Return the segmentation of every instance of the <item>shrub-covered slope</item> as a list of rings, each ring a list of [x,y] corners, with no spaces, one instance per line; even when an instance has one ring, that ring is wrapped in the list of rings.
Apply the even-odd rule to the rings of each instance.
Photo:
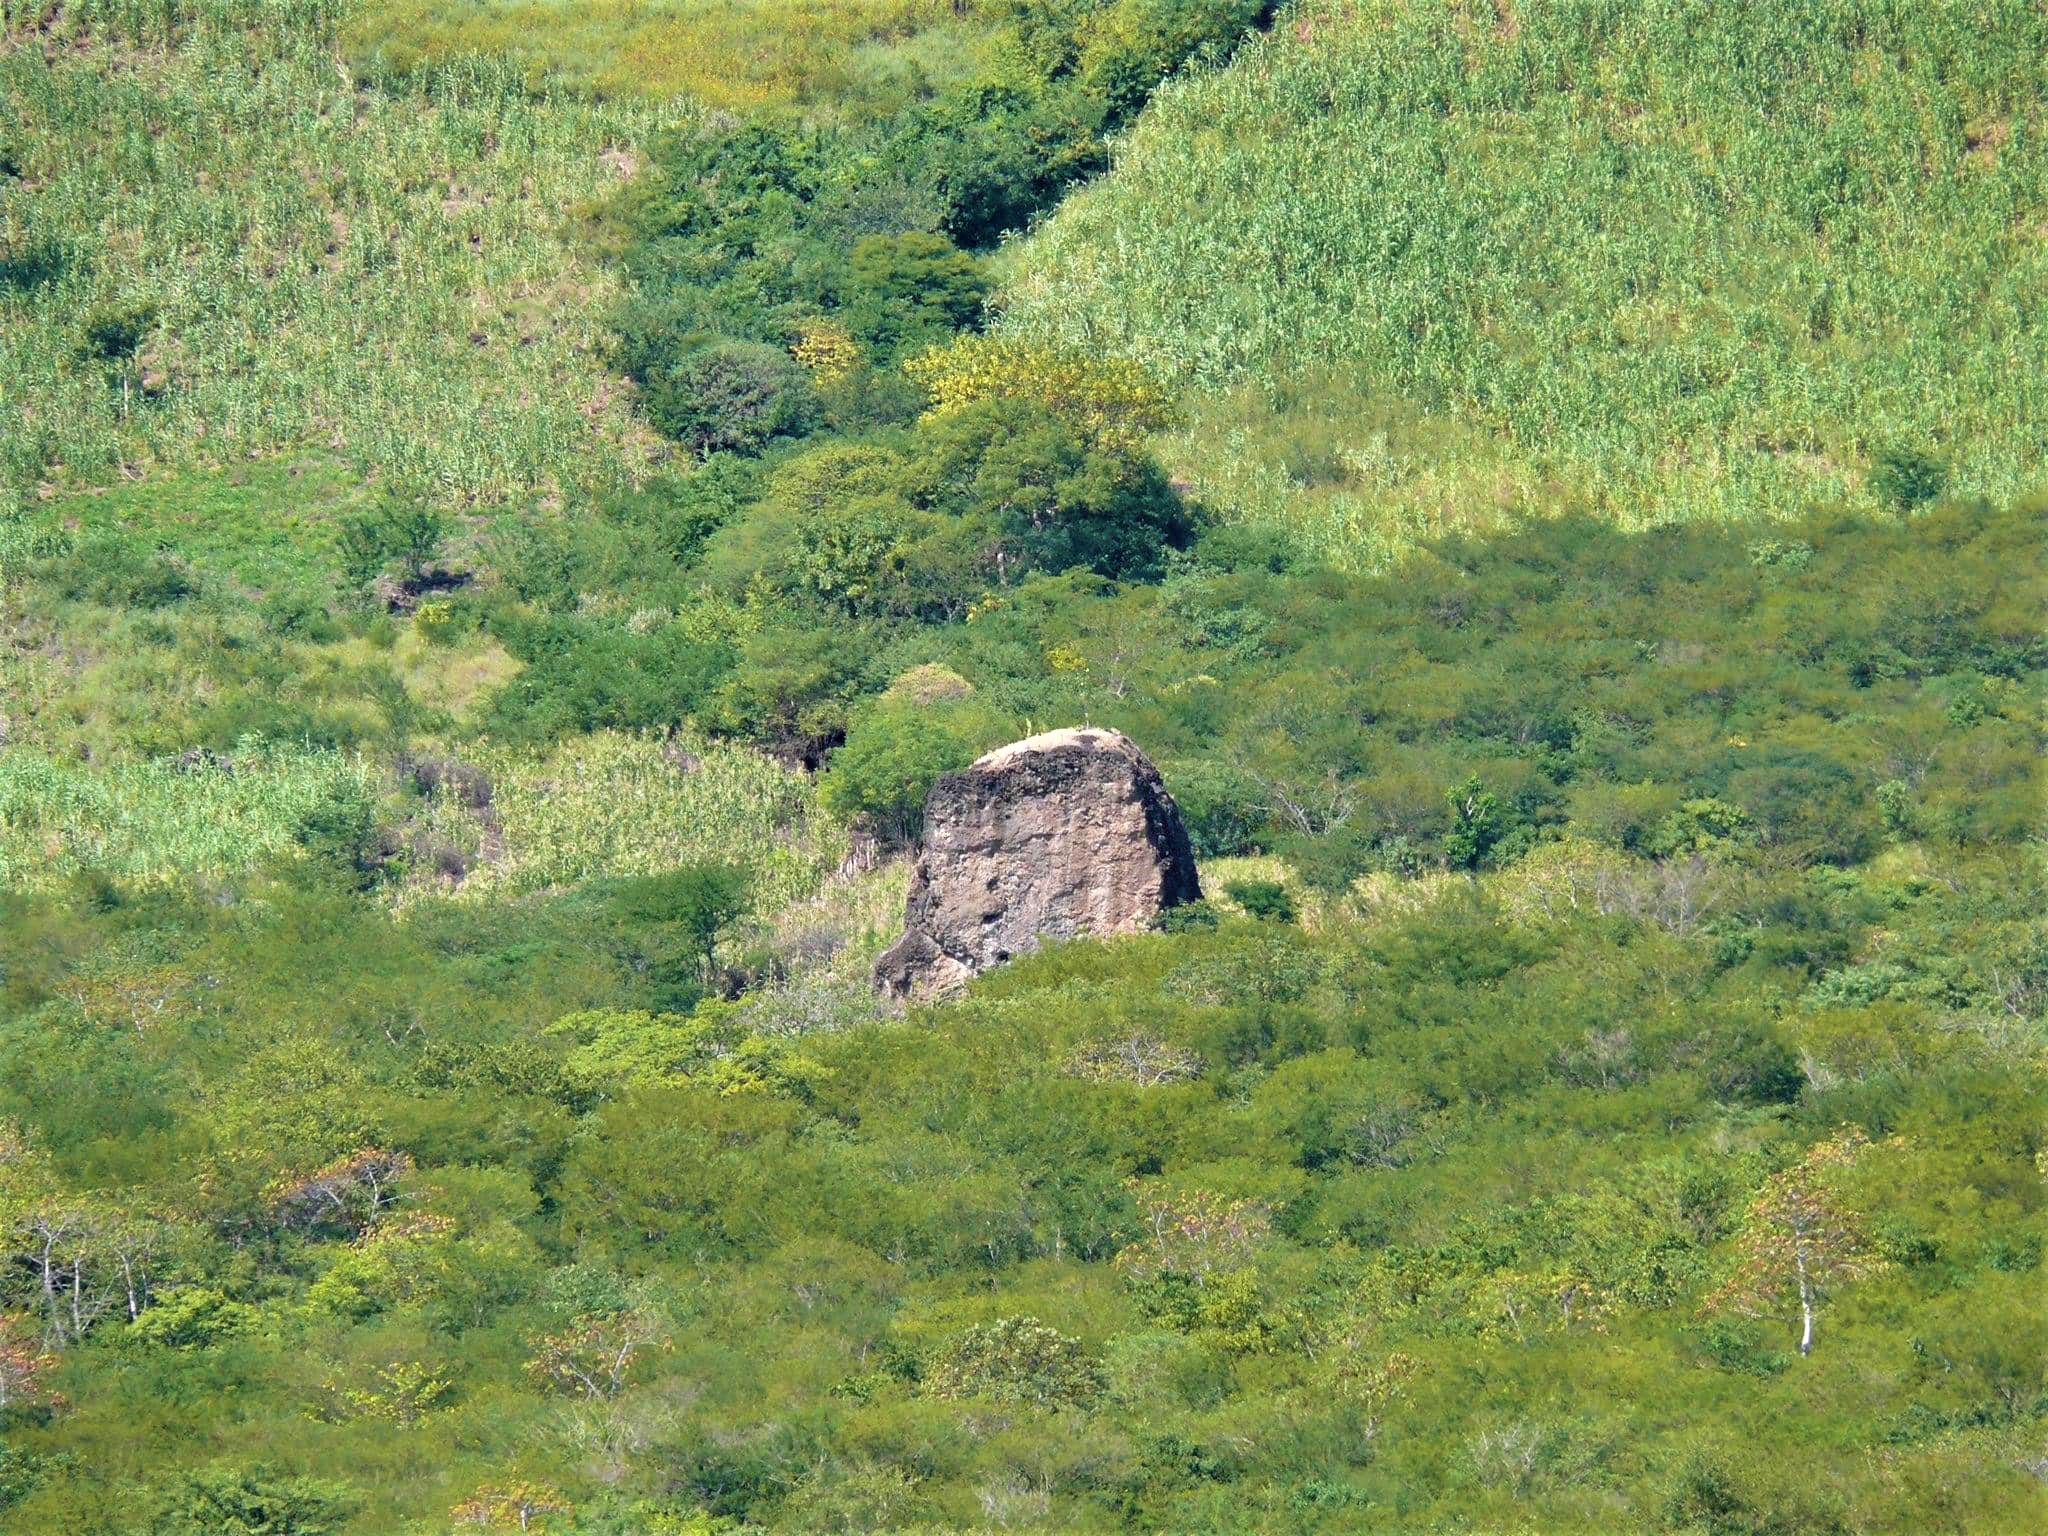
[[[1572,104],[1693,90],[1610,124],[1661,187],[1690,123],[1708,196],[1757,42],[1819,38],[1874,74],[1771,64],[1819,136],[1899,102],[1989,102],[2025,70],[1938,14],[1859,7],[1867,39],[1934,39],[1950,52],[1864,50],[1821,12],[1627,6],[1361,13],[1428,48],[1380,60],[1352,21],[1304,10],[1245,69],[1209,76],[1270,13],[1258,0],[1002,0],[936,19],[985,49],[921,77],[918,41],[828,81],[805,40],[925,7],[847,5],[741,68],[727,22],[789,7],[569,7],[551,44],[528,8],[82,3],[9,13],[0,81],[33,106],[29,139],[0,138],[9,344],[30,346],[29,412],[0,416],[21,499],[0,521],[0,1530],[144,1536],[1086,1531],[2021,1532],[2038,1525],[2044,1361],[2043,501],[1999,495],[2040,415],[2003,355],[2036,253],[1980,229],[1986,187],[2025,203],[2026,108],[1979,129],[1949,268],[1908,259],[1935,183],[1830,201],[1817,234],[1759,202],[1735,211],[1834,275],[1897,270],[1896,313],[1931,324],[1979,289],[2019,295],[1932,341],[1873,332],[1859,277],[1792,343],[1713,264],[1566,183],[1509,195],[1554,155],[1519,129],[1581,130]],[[1172,114],[1357,55],[1378,84],[1331,101],[1439,149],[1455,124],[1508,178],[1417,183],[1433,228],[1514,207],[1572,215],[1517,247],[1554,291],[1508,282],[1455,349],[1434,300],[1407,339],[1437,372],[1582,313],[1641,274],[1643,355],[1589,342],[1513,363],[1528,393],[1588,429],[1539,454],[1507,417],[1344,368],[1191,394],[1104,348],[988,334],[994,269],[1065,250],[1063,231],[992,254],[1097,170],[1164,80]],[[1045,952],[907,1019],[883,1011],[866,973],[901,918],[904,845],[935,776],[996,742],[1069,721],[1120,726],[1157,758],[1192,827],[1210,897],[1147,936]],[[1865,462],[1785,469],[1814,427],[1782,379],[1895,381],[1895,344],[1948,390]],[[1723,355],[1717,325],[1757,321],[1776,481],[1709,464],[1727,394],[1602,396]],[[747,111],[618,109],[541,82],[551,60],[609,91],[690,17]],[[1192,401],[1186,444],[1233,442],[1192,495],[1153,449]],[[319,221],[340,197],[378,213],[330,253]],[[1769,526],[1674,515],[1679,506],[1783,511]],[[57,248],[16,216],[62,191]],[[1587,229],[1650,262],[1618,278]],[[632,378],[573,426],[605,366]],[[1313,112],[1273,118],[1290,155]]]
[[[779,916],[772,883],[746,893],[686,839],[533,895],[514,877],[393,912],[346,808],[301,819],[287,854],[186,887],[103,867],[0,907],[0,1221],[18,1253],[52,1257],[7,1270],[9,1400],[0,1528],[189,1535],[286,1507],[295,1533],[459,1530],[465,1508],[546,1502],[556,1532],[935,1530],[2027,1531],[2042,1422],[2041,929],[2038,513],[1953,506],[1896,527],[1819,520],[1761,542],[1698,527],[1636,536],[1565,520],[1495,544],[1444,545],[1380,582],[1215,565],[1116,601],[1047,579],[966,627],[973,641],[905,687],[929,707],[970,680],[1009,707],[1092,713],[1160,745],[1208,853],[1286,846],[1290,901],[1210,861],[1216,899],[1152,938],[1066,947],[983,980],[967,999],[891,1022],[854,982],[891,917],[845,889]],[[578,744],[536,780],[422,762],[403,793],[429,824],[483,801],[548,832]],[[1811,1239],[1817,1332],[1802,1358],[1795,1253]],[[621,808],[693,815],[609,776]]]

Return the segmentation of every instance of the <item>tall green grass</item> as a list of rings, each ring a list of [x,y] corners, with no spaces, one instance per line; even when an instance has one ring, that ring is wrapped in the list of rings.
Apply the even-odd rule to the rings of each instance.
[[[1303,7],[1223,72],[1168,86],[1122,148],[1112,174],[1074,198],[1012,257],[1005,324],[1015,333],[1129,354],[1197,391],[1192,429],[1171,446],[1185,471],[1212,497],[1249,515],[1303,522],[1352,563],[1375,564],[1416,532],[1578,498],[1628,523],[1778,513],[1859,493],[1875,456],[1904,446],[1951,461],[1951,490],[2004,497],[2039,477],[2048,452],[2048,169],[2048,14],[2023,0],[1977,6],[1592,0],[1491,8],[1440,0],[1367,0]]]
[[[228,766],[168,757],[89,765],[28,747],[0,753],[0,887],[35,889],[89,872],[146,884],[237,876],[272,857],[296,857],[299,827],[309,813],[340,795],[370,799],[398,857],[385,890],[400,906],[454,890],[467,899],[527,893],[603,877],[654,872],[694,861],[728,861],[749,867],[757,910],[769,915],[810,897],[846,854],[845,829],[819,810],[807,779],[744,747],[598,733],[540,755],[476,744],[461,755],[490,781],[489,807],[481,812],[452,798],[412,796],[374,756],[251,739],[238,745]],[[473,863],[455,888],[427,860],[408,856],[433,846],[460,849]]]
[[[126,880],[149,882],[213,877],[242,872],[261,860],[291,850],[300,820],[338,793],[372,794],[380,777],[368,763],[354,755],[251,741],[239,753],[232,773],[204,766],[192,772],[170,758],[93,768],[22,747],[0,753],[0,888],[32,889],[89,871]]]
[[[699,861],[737,862],[753,870],[753,897],[762,912],[774,911],[810,895],[846,854],[845,831],[819,810],[809,780],[748,748],[699,740],[667,742],[651,737],[602,732],[572,740],[541,756],[482,745],[463,754],[490,776],[493,788],[490,816],[499,829],[497,854],[478,863],[460,887],[465,896],[536,891],[602,876],[649,873]],[[454,804],[441,808],[440,832],[480,848],[488,836],[474,812]]]
[[[317,445],[352,467],[448,502],[489,501],[586,477],[617,477],[640,449],[628,399],[600,361],[614,281],[577,226],[578,216],[632,167],[631,147],[676,111],[530,92],[509,61],[451,60],[386,87],[365,89],[343,60],[339,27],[353,8],[335,0],[9,6],[0,54],[0,121],[15,174],[0,179],[0,506],[49,485],[102,482]],[[112,316],[139,324],[133,358],[95,356],[91,326]]]
[[[977,0],[513,0],[379,0],[353,11],[344,32],[352,54],[368,65],[402,74],[472,53],[510,60],[532,77],[568,82],[608,97],[657,98],[681,94],[711,106],[733,110],[794,103],[827,113],[852,103],[900,100],[933,81],[963,74],[976,58],[987,29],[976,22]]]

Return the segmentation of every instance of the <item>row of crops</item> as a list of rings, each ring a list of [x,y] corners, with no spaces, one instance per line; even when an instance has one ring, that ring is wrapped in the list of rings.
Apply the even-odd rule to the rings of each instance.
[[[1004,323],[1021,335],[1125,352],[1211,398],[1234,387],[1251,395],[1176,448],[1189,473],[1227,502],[1257,441],[1227,436],[1266,410],[1287,418],[1304,375],[1322,369],[1358,419],[1327,474],[1291,472],[1297,491],[1330,481],[1354,495],[1298,505],[1372,525],[1446,494],[1441,480],[1410,490],[1371,471],[1373,419],[1388,398],[1433,421],[1435,455],[1462,455],[1537,503],[1576,500],[1630,524],[1788,511],[1857,494],[1885,454],[1924,453],[1948,467],[1947,489],[1998,498],[2025,487],[2047,454],[2048,167],[2041,102],[2048,97],[2048,23],[2037,6],[1595,4],[1483,8],[1432,0],[1306,6],[1231,69],[1171,85],[1124,146],[1113,174],[1066,205],[1012,261]]]

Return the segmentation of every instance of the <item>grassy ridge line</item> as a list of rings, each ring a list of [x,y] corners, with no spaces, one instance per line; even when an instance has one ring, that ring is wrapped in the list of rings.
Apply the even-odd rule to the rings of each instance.
[[[1939,8],[1564,4],[1529,8],[1488,29],[1443,0],[1385,0],[1305,11],[1219,72],[1169,84],[1123,146],[1113,173],[1069,201],[1012,259],[1004,322],[1014,333],[1127,353],[1210,397],[1240,385],[1248,394],[1175,446],[1194,477],[1249,491],[1224,460],[1249,448],[1282,459],[1287,491],[1251,500],[1272,515],[1351,515],[1366,538],[1383,516],[1442,527],[1571,493],[1627,523],[1779,513],[1856,493],[1872,455],[1903,441],[1953,458],[1953,490],[2002,498],[2026,487],[2048,455],[2047,332],[2031,296],[2048,286],[2048,156],[2041,152],[2048,26],[2037,7],[2006,3],[1984,18]],[[1292,416],[1295,392],[1320,369],[1333,424],[1317,441],[1261,441],[1260,415]],[[1460,477],[1432,459],[1447,447],[1474,470]]]
[[[982,35],[971,0],[832,0],[804,5],[787,0],[527,0],[523,3],[478,3],[474,0],[382,0],[354,11],[343,32],[354,56],[400,74],[475,53],[505,58],[532,74],[618,98],[660,98],[679,94],[727,111],[790,102],[830,112],[865,98],[899,96],[928,81],[962,75],[976,59]]]
[[[632,166],[630,148],[677,111],[564,97],[532,98],[514,66],[469,59],[380,90],[361,90],[337,59],[339,6],[316,2],[278,6],[64,7],[33,30],[14,16],[0,62],[0,102],[14,121],[5,146],[18,174],[0,183],[0,390],[10,424],[0,436],[0,507],[54,485],[91,484],[327,443],[356,473],[380,476],[440,502],[485,502],[627,472],[644,447],[625,395],[599,362],[616,279],[576,247],[573,218]]]

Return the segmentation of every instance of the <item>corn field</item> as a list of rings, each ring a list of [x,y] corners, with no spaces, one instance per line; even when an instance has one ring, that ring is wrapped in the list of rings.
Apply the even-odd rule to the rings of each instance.
[[[202,0],[198,4],[8,4],[0,60],[0,144],[18,174],[0,180],[0,508],[43,490],[319,446],[354,467],[449,504],[489,502],[579,479],[626,474],[643,445],[625,397],[599,357],[614,280],[577,241],[576,218],[632,167],[631,146],[674,112],[532,93],[512,63],[461,58],[376,90],[360,89],[339,49],[339,27],[352,8],[332,0]],[[108,320],[130,330],[113,348],[102,340]]]
[[[523,70],[608,96],[657,98],[680,93],[713,108],[736,110],[795,101],[822,112],[879,93],[895,96],[925,80],[951,78],[976,59],[984,30],[975,20],[976,0],[380,0],[353,10],[342,32],[351,52],[385,72],[407,73],[477,53],[511,61]]]
[[[808,896],[845,855],[845,832],[818,809],[807,778],[745,747],[602,732],[573,740],[542,756],[486,747],[465,749],[465,757],[488,774],[494,787],[490,811],[502,830],[503,854],[477,864],[459,889],[464,896],[534,891],[604,876],[650,873],[692,862],[717,860],[745,864],[753,870],[755,900],[767,912]],[[442,831],[473,845],[483,832],[473,812],[450,806]]]
[[[296,832],[307,814],[341,795],[366,797],[406,843],[459,849],[472,866],[454,893],[465,899],[537,891],[592,878],[652,872],[703,859],[748,865],[760,911],[772,914],[813,895],[846,855],[846,831],[819,810],[805,777],[743,747],[598,733],[539,756],[480,744],[463,755],[493,786],[487,813],[440,796],[420,801],[397,795],[389,766],[367,755],[253,740],[240,744],[228,765],[163,758],[87,766],[26,747],[0,753],[0,888],[35,889],[88,871],[141,883],[233,877],[274,856],[297,856]],[[400,907],[452,888],[423,860],[388,890]]]
[[[1359,565],[1479,503],[1518,508],[1583,501],[1629,524],[1782,513],[1857,494],[1872,455],[1903,444],[1949,461],[1951,491],[1999,498],[2037,482],[2048,454],[2048,13],[2024,0],[1969,7],[1828,0],[1735,4],[1369,0],[1295,10],[1227,70],[1169,85],[1121,148],[1114,169],[1010,253],[1004,324],[1013,334],[1122,353],[1199,392],[1196,430],[1168,446],[1205,495],[1246,515],[1338,521]],[[1419,419],[1411,438],[1336,421],[1305,467],[1288,464],[1290,392],[1309,374],[1343,380],[1360,417],[1391,398]]]
[[[21,747],[0,754],[0,888],[30,889],[90,871],[121,879],[149,882],[218,877],[239,872],[294,847],[293,833],[303,817],[338,793],[373,793],[382,775],[354,755],[248,742],[231,773],[205,768],[192,772],[170,758],[89,767]]]

